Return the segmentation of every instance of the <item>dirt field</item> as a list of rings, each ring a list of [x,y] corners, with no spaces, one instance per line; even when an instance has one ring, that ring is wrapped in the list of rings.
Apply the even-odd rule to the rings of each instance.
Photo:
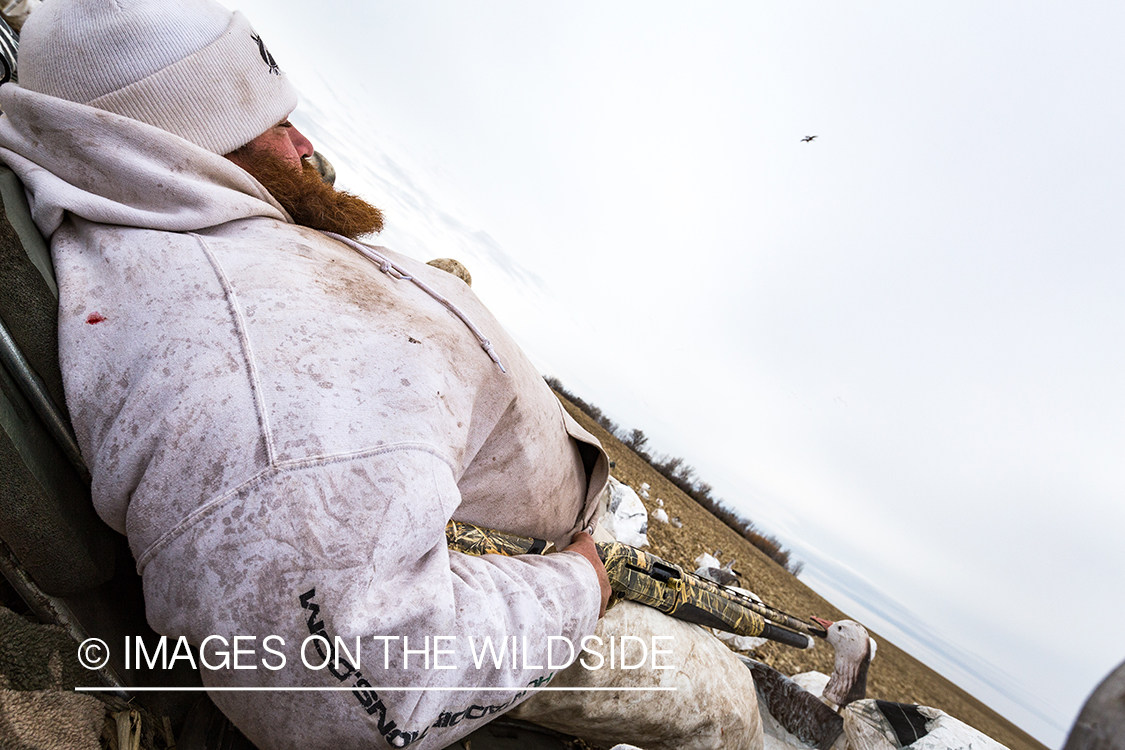
[[[650,523],[648,533],[652,553],[693,570],[693,560],[701,553],[721,549],[723,562],[735,557],[742,585],[758,594],[766,602],[801,617],[814,615],[828,619],[849,619],[847,614],[834,607],[679,490],[632,451],[564,399],[560,399],[575,419],[599,438],[616,465],[611,471],[614,477],[636,489],[645,481],[650,485],[650,500],[644,501],[651,514],[657,498],[661,498],[670,517],[680,517],[684,526],[678,529],[668,524]],[[944,710],[1014,750],[1046,750],[1045,746],[979,701],[873,631],[869,631],[878,643],[877,655],[870,667],[867,697],[932,706]],[[756,657],[789,675],[816,669],[829,675],[832,670],[832,651],[825,643],[806,651],[770,643],[757,651]]]

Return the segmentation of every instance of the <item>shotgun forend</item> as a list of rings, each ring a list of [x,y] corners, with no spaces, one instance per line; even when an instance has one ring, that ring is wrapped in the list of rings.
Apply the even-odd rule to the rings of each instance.
[[[650,606],[678,619],[746,636],[763,637],[800,648],[809,646],[808,636],[826,637],[826,631],[819,625],[801,620],[714,582],[704,579],[654,555],[622,543],[596,543],[616,599],[626,599]],[[525,554],[541,554],[554,548],[549,542],[450,520],[446,528],[447,545],[452,549],[471,555],[498,554],[509,556]]]

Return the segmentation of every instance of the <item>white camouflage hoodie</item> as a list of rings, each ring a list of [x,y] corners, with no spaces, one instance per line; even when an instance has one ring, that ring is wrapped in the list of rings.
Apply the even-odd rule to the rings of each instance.
[[[490,340],[506,372],[491,360],[465,322],[410,281],[388,274],[346,244],[295,224],[258,183],[235,165],[162,130],[89,107],[6,86],[0,89],[0,157],[18,173],[28,190],[35,220],[51,243],[60,292],[60,353],[70,414],[92,474],[94,503],[105,522],[127,535],[144,582],[148,620],[159,633],[186,637],[214,667],[238,640],[240,669],[201,669],[206,685],[352,688],[328,692],[215,692],[212,698],[259,747],[443,747],[521,700],[519,689],[552,675],[547,650],[554,635],[553,665],[567,658],[560,636],[575,644],[594,630],[600,598],[593,568],[573,552],[538,558],[470,557],[447,551],[443,530],[449,517],[567,544],[572,533],[591,525],[608,466],[595,440],[568,417],[529,361],[460,279],[381,248],[377,251],[447,299]],[[301,643],[313,634],[341,638],[353,655],[319,670],[303,665]],[[508,650],[499,669],[490,656],[477,668],[486,638]],[[313,667],[324,659],[315,639],[303,653]],[[394,687],[469,688],[455,691],[387,691]]]

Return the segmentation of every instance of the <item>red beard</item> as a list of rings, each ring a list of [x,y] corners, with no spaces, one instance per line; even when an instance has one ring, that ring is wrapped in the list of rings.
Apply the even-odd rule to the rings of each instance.
[[[302,160],[302,169],[298,170],[268,151],[243,148],[234,152],[238,157],[237,163],[260,182],[289,214],[295,223],[314,229],[333,232],[353,239],[383,230],[383,216],[380,210],[353,194],[338,190],[324,182],[315,167],[308,160]]]

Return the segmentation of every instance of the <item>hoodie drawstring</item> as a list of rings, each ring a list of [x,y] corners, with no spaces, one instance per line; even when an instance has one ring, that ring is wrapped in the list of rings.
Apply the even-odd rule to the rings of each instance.
[[[455,305],[439,293],[370,247],[337,233],[321,230],[323,234],[346,244],[379,266],[380,271],[395,279],[410,281],[450,311],[464,323],[478,340],[482,348],[504,374],[506,370],[495,352],[491,343],[468,317]]]

